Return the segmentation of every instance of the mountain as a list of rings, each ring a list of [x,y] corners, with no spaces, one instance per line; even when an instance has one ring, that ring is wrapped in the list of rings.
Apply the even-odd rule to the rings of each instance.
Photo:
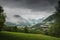
[[[37,23],[37,24],[32,26],[32,28],[40,28],[42,24],[43,26],[43,23],[42,23]]]
[[[32,26],[42,22],[44,19],[43,18],[39,19],[28,19],[28,20],[19,15],[14,15],[13,17],[19,21],[17,23],[9,22],[5,22],[6,25],[10,25],[17,26],[27,26],[25,25],[29,26]]]
[[[13,22],[9,21],[11,22],[7,21],[4,23],[7,25],[11,25],[15,26],[13,25],[18,26],[22,26],[29,25],[29,24],[28,20],[27,20],[21,16],[19,15],[15,15],[13,16],[15,20],[16,21],[17,21],[18,22]],[[18,20],[16,20],[16,19],[17,19]]]
[[[11,26],[15,26],[17,24],[10,22],[5,22],[5,25]]]
[[[25,18],[24,18],[18,15],[15,15],[13,16],[19,20],[18,24],[15,25],[20,26],[24,26],[22,25],[26,26],[24,25],[29,25],[28,19],[27,21]]]
[[[39,23],[43,23],[41,22],[45,19],[41,18],[39,19],[29,19],[29,22],[32,26],[38,24]]]

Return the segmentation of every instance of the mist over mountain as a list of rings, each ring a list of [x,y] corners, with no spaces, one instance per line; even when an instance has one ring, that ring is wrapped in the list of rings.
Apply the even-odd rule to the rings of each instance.
[[[32,26],[38,24],[39,23],[43,23],[41,22],[45,19],[44,18],[41,18],[37,19],[29,19],[29,22]]]
[[[4,24],[8,25],[17,26],[27,26],[25,25],[30,26],[43,22],[41,21],[45,20],[43,18],[39,19],[28,19],[28,20],[24,18],[23,17],[18,15],[14,15],[14,17],[17,22],[16,23],[14,22],[5,21],[7,22]]]

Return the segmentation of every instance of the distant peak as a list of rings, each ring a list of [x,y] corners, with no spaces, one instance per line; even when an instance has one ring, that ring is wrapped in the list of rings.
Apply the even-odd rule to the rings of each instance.
[[[14,15],[14,17],[18,17],[17,18],[22,16],[18,15]]]

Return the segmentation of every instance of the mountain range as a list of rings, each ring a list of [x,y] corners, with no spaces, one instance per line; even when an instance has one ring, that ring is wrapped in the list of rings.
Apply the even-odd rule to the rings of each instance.
[[[30,26],[32,26],[36,24],[41,23],[44,19],[43,18],[37,19],[28,19],[28,20],[24,18],[23,17],[18,15],[14,15],[15,18],[19,20],[17,23],[14,23],[6,21],[5,24],[11,26],[27,26],[25,25]]]

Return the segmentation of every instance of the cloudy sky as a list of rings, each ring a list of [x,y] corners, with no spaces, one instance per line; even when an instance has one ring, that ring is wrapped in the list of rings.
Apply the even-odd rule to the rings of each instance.
[[[25,18],[26,19],[31,19],[29,18],[36,19],[41,18],[45,17],[45,18],[52,14],[53,14],[53,13],[55,10],[54,6],[55,7],[57,5],[57,1],[59,0],[0,0],[0,5],[3,6],[5,12],[7,16],[7,22],[9,20],[10,21],[14,21],[15,20],[16,21],[14,17],[12,16],[16,15],[19,15]]]

